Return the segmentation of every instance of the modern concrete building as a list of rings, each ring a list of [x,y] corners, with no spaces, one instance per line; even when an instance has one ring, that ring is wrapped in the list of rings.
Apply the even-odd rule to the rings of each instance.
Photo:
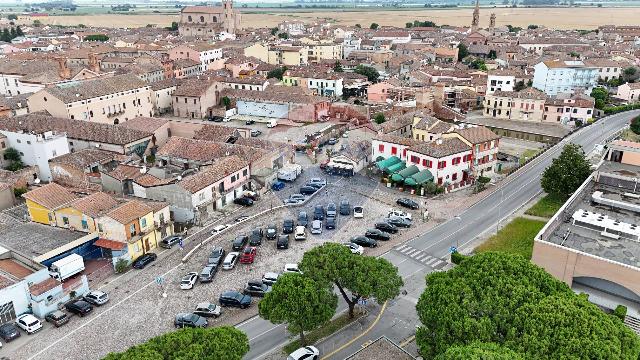
[[[617,140],[613,142],[608,148],[603,160],[596,170],[568,200],[535,237],[532,261],[560,280],[564,281],[576,291],[590,294],[589,300],[612,310],[620,303],[628,307],[628,316],[638,318],[640,314],[640,234],[640,194],[638,186],[640,175],[640,143]]]
[[[577,89],[583,89],[585,93],[590,93],[592,89],[596,86],[599,75],[598,68],[585,65],[582,61],[573,60],[569,61],[554,60],[550,61],[544,61],[535,65],[534,70],[533,87],[542,91],[548,95],[556,95],[560,93],[572,93]]]
[[[19,153],[24,164],[32,166],[33,165],[38,166],[40,179],[47,182],[52,181],[52,175],[49,166],[48,161],[58,156],[68,154],[70,151],[66,134],[62,132],[57,132],[52,130],[32,131],[27,131],[5,127],[4,129],[0,125],[0,133],[6,136],[6,144],[10,147],[16,149]]]

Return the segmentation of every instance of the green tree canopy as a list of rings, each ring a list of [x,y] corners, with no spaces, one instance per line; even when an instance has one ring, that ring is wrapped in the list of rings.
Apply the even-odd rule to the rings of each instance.
[[[544,170],[541,181],[541,185],[545,192],[554,196],[559,199],[567,199],[588,177],[591,173],[590,165],[581,147],[578,145],[571,143],[565,145],[561,153],[557,158],[553,159],[552,164]]]
[[[361,298],[368,298],[373,297],[380,304],[397,296],[403,284],[402,278],[398,274],[398,269],[385,259],[373,257],[355,255],[345,246],[335,243],[326,243],[305,253],[299,267],[305,274],[320,283],[324,283],[330,289],[335,285],[349,306],[349,314],[353,318],[355,306]]]
[[[336,72],[342,72],[344,71],[342,66],[340,62],[338,61],[336,61],[334,65],[333,70]]]
[[[231,100],[228,96],[224,96],[221,100],[223,105],[224,105],[226,110],[229,110],[231,107]]]
[[[378,29],[379,25],[380,24],[378,24],[374,22],[375,23],[371,23],[370,28],[371,29]]]
[[[595,103],[595,107],[599,109],[603,109],[605,105],[609,98],[609,94],[607,90],[598,86],[591,91],[590,96],[595,99],[596,105]]]
[[[640,71],[637,67],[631,66],[624,69],[622,75],[623,80],[627,82],[635,82],[639,77],[640,79]]]
[[[9,161],[9,163],[5,169],[11,171],[17,171],[24,168],[25,166],[20,155],[19,151],[14,148],[10,147],[5,150],[4,156],[5,160]]]
[[[17,15],[13,14],[10,14],[7,16],[8,20],[17,20]]]
[[[92,35],[88,35],[83,38],[84,41],[97,41],[104,42],[109,40],[109,38],[107,35],[103,34],[94,34]]]
[[[444,352],[449,346],[477,341],[501,343],[512,326],[514,311],[524,304],[537,302],[551,295],[560,294],[570,294],[571,290],[564,284],[554,279],[543,270],[521,256],[508,254],[487,252],[475,255],[464,260],[461,264],[449,271],[429,274],[426,279],[428,285],[420,298],[416,308],[422,325],[416,332],[416,340],[422,355],[428,358]]]
[[[335,313],[337,305],[337,296],[328,288],[323,286],[305,275],[289,273],[281,276],[273,286],[272,290],[258,304],[260,316],[276,324],[287,323],[289,331],[300,335],[301,344],[305,344],[304,332],[312,330],[330,320]]]
[[[385,122],[386,120],[385,115],[382,113],[376,113],[374,117],[374,122],[377,124],[381,124]]]
[[[269,71],[267,74],[267,78],[277,78],[278,80],[282,80],[283,76],[287,69],[286,67],[282,67]]]
[[[636,134],[640,135],[640,116],[637,116],[631,121],[630,126],[631,131]]]
[[[468,345],[461,345],[449,347],[445,352],[437,356],[434,360],[524,360],[521,354],[519,354],[509,349],[494,343],[473,342]]]
[[[379,72],[374,68],[373,67],[360,64],[355,68],[354,72],[367,77],[368,81],[373,82],[377,82],[377,81],[379,77]]]
[[[458,50],[458,61],[460,61],[469,55],[468,49],[466,45],[462,43],[461,43],[457,46]]]
[[[519,91],[523,90],[527,87],[523,80],[521,80],[515,83],[514,89],[515,91]]]
[[[204,329],[200,328],[185,328],[155,337],[144,343],[130,348],[126,351],[121,353],[110,353],[102,360],[215,360],[219,359],[240,360],[249,350],[249,342],[245,333],[231,326],[224,326]]]

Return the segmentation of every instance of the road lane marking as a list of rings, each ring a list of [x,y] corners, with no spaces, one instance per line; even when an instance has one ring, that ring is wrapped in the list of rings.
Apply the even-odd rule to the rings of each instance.
[[[272,331],[282,326],[284,324],[279,324],[279,325],[272,327],[272,328],[265,331],[257,335],[252,338],[249,339],[249,343],[250,342]]]

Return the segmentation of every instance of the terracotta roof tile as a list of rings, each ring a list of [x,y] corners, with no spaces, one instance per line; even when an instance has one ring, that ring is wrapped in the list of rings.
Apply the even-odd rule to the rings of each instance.
[[[483,126],[479,126],[475,127],[470,127],[456,130],[454,131],[465,139],[473,144],[477,144],[494,140],[500,139],[500,136],[496,134],[489,129]]]
[[[71,206],[84,214],[88,215],[94,218],[100,217],[106,212],[114,208],[119,204],[117,200],[105,193],[101,192],[96,192],[85,197],[74,201]]]
[[[169,120],[159,118],[141,117],[137,117],[119,124],[118,127],[123,127],[129,129],[147,132],[155,131],[156,130],[169,122]]]
[[[223,179],[227,176],[242,169],[243,168],[248,166],[248,163],[236,156],[230,156],[217,161],[205,170],[188,177],[179,182],[179,185],[188,191],[194,193],[214,183]]]
[[[51,290],[60,285],[61,285],[61,282],[53,278],[49,278],[39,283],[35,284],[29,286],[29,290],[32,295],[37,296],[46,293],[46,292]]]
[[[48,162],[70,165],[79,168],[84,168],[97,163],[105,163],[113,160],[116,154],[112,152],[99,149],[89,148],[85,149],[53,158]]]
[[[471,151],[471,147],[458,138],[449,138],[447,139],[440,139],[435,141],[423,143],[410,147],[409,150],[435,158],[440,158],[456,154],[467,151]]]
[[[134,180],[142,176],[141,169],[140,167],[131,166],[129,165],[119,164],[114,170],[108,173],[108,175],[116,179],[121,181],[129,179],[133,179]]]
[[[55,183],[51,183],[30,191],[22,195],[25,198],[43,206],[48,209],[56,209],[69,204],[78,198],[78,197],[63,187]]]
[[[151,208],[145,204],[139,201],[135,200],[131,200],[120,206],[115,208],[108,212],[105,216],[113,219],[122,224],[128,224],[135,220],[144,216],[152,212]]]

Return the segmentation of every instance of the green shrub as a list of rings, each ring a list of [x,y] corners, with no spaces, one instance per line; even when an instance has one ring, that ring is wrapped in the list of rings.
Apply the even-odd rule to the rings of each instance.
[[[456,251],[452,253],[451,254],[451,260],[454,264],[458,265],[459,264],[469,256],[467,256],[463,255]]]
[[[627,307],[623,305],[618,305],[615,309],[613,313],[613,314],[621,320],[624,321],[625,317],[627,313]]]
[[[14,194],[17,199],[27,192],[27,189],[25,187],[21,187],[19,188],[14,188]]]
[[[605,107],[603,110],[606,115],[614,114],[617,113],[631,110],[640,109],[640,103],[636,103],[638,104],[632,104],[619,106]]]
[[[117,274],[123,273],[127,271],[129,266],[129,262],[126,260],[121,258],[116,262],[115,266],[115,270]]]
[[[577,295],[582,298],[587,301],[588,301],[589,297],[589,294],[585,293],[581,293]]]

